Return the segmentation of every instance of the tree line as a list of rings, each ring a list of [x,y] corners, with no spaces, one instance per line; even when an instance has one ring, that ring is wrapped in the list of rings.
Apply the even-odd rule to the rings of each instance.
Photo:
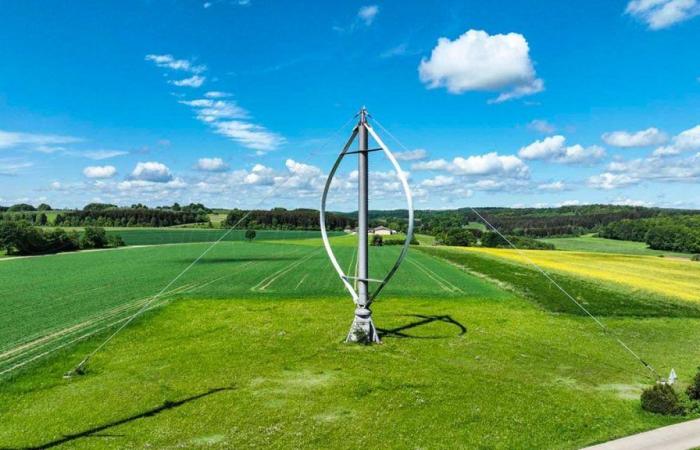
[[[80,211],[72,211],[58,214],[54,220],[55,226],[68,226],[72,227],[85,226],[120,227],[144,226],[155,227],[163,227],[196,223],[209,223],[208,212],[212,211],[199,204],[194,204],[183,207],[177,206],[177,210],[168,207],[149,208],[139,203],[128,208],[119,207],[109,204],[91,203]]]
[[[118,235],[107,235],[105,230],[100,227],[86,227],[82,233],[75,231],[66,231],[60,228],[47,230],[35,227],[24,221],[5,221],[0,224],[0,249],[4,250],[8,255],[31,255],[48,254],[86,249],[91,249],[124,246],[123,240]]]
[[[604,238],[645,242],[651,249],[689,253],[700,253],[700,215],[675,215],[657,217],[639,220],[623,220],[608,224],[599,230],[598,235]]]
[[[478,209],[479,213],[503,234],[535,238],[579,235],[596,231],[608,224],[626,219],[632,220],[650,218],[659,216],[698,215],[700,211],[692,210],[682,210],[613,205],[581,205],[552,208],[499,208],[491,207]],[[480,217],[469,208],[450,210],[415,210],[416,232],[424,234],[437,235],[448,230],[466,227],[471,222],[483,223]],[[370,211],[370,219],[375,222],[407,222],[407,210],[392,210],[390,211]]]
[[[225,226],[231,227],[235,225],[239,228],[273,229],[288,230],[317,230],[320,228],[319,215],[319,211],[311,209],[300,209],[288,210],[284,208],[274,208],[270,210],[254,210],[250,211],[238,209],[235,209],[229,212],[224,222]],[[326,213],[326,225],[328,230],[342,230],[356,225],[356,220],[347,215],[335,213]]]

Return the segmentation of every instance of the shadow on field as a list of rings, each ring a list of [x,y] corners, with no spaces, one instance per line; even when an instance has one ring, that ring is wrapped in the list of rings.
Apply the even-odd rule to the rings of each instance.
[[[22,447],[6,447],[0,448],[0,450],[37,450],[55,447],[81,438],[94,437],[121,437],[124,435],[101,433],[99,432],[140,419],[154,416],[160,413],[183,405],[219,392],[233,390],[233,387],[224,387],[211,389],[205,392],[176,401],[166,401],[161,405],[141,413],[101,425],[73,434],[69,434],[57,439],[34,446]]]
[[[434,322],[442,322],[453,325],[459,329],[457,336],[464,335],[467,331],[466,327],[448,315],[421,315],[413,314],[404,316],[422,319],[391,329],[387,329],[377,328],[378,334],[383,339],[387,337],[421,339],[445,339],[453,336],[447,335],[419,336],[415,336],[404,333],[404,331],[422,326],[424,326]]]

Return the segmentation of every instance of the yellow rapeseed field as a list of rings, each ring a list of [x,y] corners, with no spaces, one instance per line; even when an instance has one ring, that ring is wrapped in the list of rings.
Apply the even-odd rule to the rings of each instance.
[[[587,278],[620,284],[625,286],[657,293],[668,296],[700,302],[700,263],[682,259],[663,258],[652,256],[645,256],[582,252],[534,250],[521,250],[522,255],[512,249],[502,249],[469,247],[462,250],[506,259],[517,263],[528,264],[527,257],[546,270],[572,274]]]

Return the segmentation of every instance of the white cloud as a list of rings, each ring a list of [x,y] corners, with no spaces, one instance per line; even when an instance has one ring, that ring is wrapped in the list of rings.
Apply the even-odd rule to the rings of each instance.
[[[180,103],[187,105],[195,109],[198,119],[204,122],[210,123],[222,119],[242,119],[248,117],[248,112],[232,101],[228,100],[196,99],[198,100],[180,101]]]
[[[422,149],[417,149],[413,150],[400,152],[395,152],[394,155],[397,160],[410,161],[418,160],[423,159],[428,156],[426,150]]]
[[[529,170],[526,164],[519,158],[513,155],[500,155],[496,152],[491,152],[486,154],[469,156],[468,158],[458,157],[454,158],[451,165],[446,169],[452,173],[460,175],[474,175],[478,176],[487,175],[507,175],[521,177],[525,177],[529,175]]]
[[[411,169],[419,171],[422,170],[445,170],[448,166],[448,162],[442,158],[437,160],[431,160],[412,164]]]
[[[668,136],[656,128],[652,127],[647,129],[635,132],[621,131],[617,131],[605,133],[602,136],[603,141],[607,144],[616,147],[627,148],[653,146],[654,145],[660,145],[668,141]]]
[[[629,198],[620,196],[614,199],[611,203],[615,205],[632,206],[641,206],[648,207],[653,206],[652,203],[642,200],[636,200]]]
[[[442,187],[451,185],[455,183],[455,178],[451,176],[437,175],[436,177],[423,180],[421,183],[422,186],[427,187]]]
[[[225,136],[235,141],[248,148],[264,151],[269,151],[274,150],[286,141],[283,137],[275,133],[267,131],[264,127],[251,123],[239,121],[226,121],[224,122],[215,122],[213,125],[217,133]]]
[[[657,30],[669,27],[675,24],[692,18],[700,14],[700,5],[697,0],[631,0],[627,6],[625,12],[646,23],[651,30]]]
[[[582,203],[578,200],[572,199],[574,200],[566,200],[561,202],[557,204],[558,207],[567,206],[577,206],[581,204]]]
[[[174,80],[168,81],[172,84],[179,87],[192,87],[197,88],[201,86],[207,77],[196,75],[191,76],[191,77],[179,80]]]
[[[81,142],[82,139],[70,136],[17,132],[13,132],[0,130],[0,149],[14,148],[19,147],[29,147],[34,150],[46,152],[48,146]]]
[[[95,150],[91,151],[86,151],[81,153],[84,157],[94,160],[103,160],[128,154],[129,153],[125,151],[113,150]]]
[[[173,177],[168,167],[160,162],[138,162],[131,175],[131,179],[135,181],[142,181],[158,183],[164,183],[173,180]]]
[[[212,172],[218,172],[227,170],[230,167],[220,158],[200,158],[196,166],[197,170]]]
[[[566,185],[561,181],[555,181],[555,182],[539,184],[537,187],[538,190],[549,191],[562,191],[566,189]]]
[[[677,155],[683,152],[690,151],[700,150],[700,124],[690,129],[684,131],[675,136],[674,137],[671,144],[657,148],[654,152],[654,156],[670,156]]]
[[[86,177],[91,178],[101,179],[110,178],[116,175],[117,171],[115,167],[110,165],[104,166],[88,166],[83,169],[83,173]]]
[[[543,134],[550,134],[556,131],[556,127],[547,121],[546,120],[534,119],[527,125],[528,129],[536,131]]]
[[[160,55],[154,54],[147,54],[145,59],[154,63],[156,66],[173,70],[178,70],[198,74],[202,73],[207,70],[207,67],[203,65],[194,65],[191,61],[183,59],[177,59],[169,54]]]
[[[567,164],[590,164],[599,160],[604,157],[606,153],[604,149],[598,146],[584,147],[578,144],[571,146],[565,146],[566,140],[564,136],[557,135],[546,138],[542,140],[538,140],[520,149],[518,155],[522,158],[528,160],[544,160]]]
[[[529,47],[526,40],[521,34],[515,33],[490,35],[486,32],[471,29],[453,41],[443,37],[438,40],[438,45],[433,49],[429,59],[423,58],[419,66],[419,74],[421,81],[427,84],[428,88],[445,87],[450,93],[459,94],[468,91],[501,91],[501,95],[493,101],[499,102],[540,92],[544,89],[543,81],[537,78],[529,53]]]
[[[374,21],[379,12],[379,7],[376,5],[368,5],[360,8],[357,15],[359,19],[363,21],[366,26],[370,26]]]
[[[226,92],[218,91],[209,91],[204,94],[205,97],[218,99],[219,98],[226,98],[231,96],[231,94]]]
[[[606,172],[589,178],[589,186],[604,189],[611,189],[646,182],[674,182],[697,183],[700,179],[700,153],[686,158],[663,158],[654,156],[647,158],[642,158],[625,161],[616,161],[609,164]]]

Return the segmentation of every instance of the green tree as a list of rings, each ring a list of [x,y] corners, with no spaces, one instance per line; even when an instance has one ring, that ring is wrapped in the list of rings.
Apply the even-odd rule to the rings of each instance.
[[[104,228],[98,227],[86,227],[81,238],[80,243],[80,247],[84,249],[103,248],[109,245],[109,242],[107,238],[106,232]]]
[[[255,239],[256,235],[256,231],[251,229],[247,229],[245,233],[245,239],[249,241],[251,241]]]
[[[52,209],[53,208],[49,205],[45,203],[41,203],[37,208],[38,211],[51,211]]]
[[[45,213],[44,214],[43,212],[38,215],[37,221],[36,221],[38,225],[43,226],[47,225],[48,219]]]

